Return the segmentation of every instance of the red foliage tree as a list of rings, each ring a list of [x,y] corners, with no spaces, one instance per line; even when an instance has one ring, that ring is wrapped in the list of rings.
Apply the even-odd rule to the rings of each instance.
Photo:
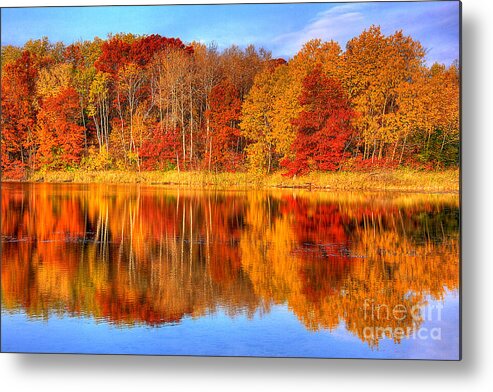
[[[182,49],[188,53],[192,53],[194,49],[190,46],[186,46],[180,39],[163,37],[156,34],[136,38],[132,43],[124,41],[121,37],[114,37],[104,42],[101,47],[102,51],[101,55],[95,63],[95,67],[100,71],[109,73],[113,75],[117,74],[119,69],[130,62],[134,63],[141,67],[145,67],[152,59],[157,52],[167,49]]]
[[[75,43],[66,47],[64,53],[64,60],[75,68],[77,68],[81,67],[84,63],[84,57],[79,44]]]
[[[181,49],[188,53],[192,53],[194,49],[190,46],[186,46],[180,39],[163,37],[156,34],[146,36],[142,37],[133,42],[130,47],[129,54],[131,61],[140,66],[146,66],[152,59],[157,52],[167,49]]]
[[[2,111],[1,122],[2,131],[1,136],[1,160],[2,172],[5,177],[20,178],[24,173],[24,169],[30,166],[33,148],[33,137],[36,118],[35,91],[35,82],[38,72],[37,60],[35,55],[25,50],[18,60],[6,65],[3,71],[1,87],[1,107]]]
[[[277,59],[273,59],[267,60],[266,65],[268,67],[272,70],[273,70],[279,66],[288,64],[287,63],[287,61],[285,59],[281,58],[275,58]]]
[[[240,141],[240,131],[238,126],[241,110],[241,103],[238,90],[234,86],[229,80],[226,79],[221,82],[212,88],[209,98],[210,104],[210,108],[206,113],[211,129],[211,135],[209,148],[206,155],[206,159],[211,167],[215,168],[215,170],[233,171],[237,169],[241,163],[242,157]]]
[[[37,156],[37,165],[49,165],[57,168],[78,163],[83,146],[84,128],[78,124],[80,117],[80,111],[78,94],[71,86],[61,91],[55,96],[46,98],[43,102],[38,117],[37,141],[38,145]]]
[[[180,129],[168,130],[158,125],[154,131],[151,138],[148,139],[143,143],[138,155],[142,158],[142,168],[145,170],[160,170],[168,168],[173,165],[177,164],[177,158],[182,154],[181,150],[180,133]]]
[[[117,37],[115,37],[109,40],[108,40],[103,43],[101,48],[102,52],[98,60],[94,64],[97,70],[111,74],[116,75],[121,67],[129,62],[129,56],[131,45],[128,43]]]
[[[347,155],[345,150],[352,132],[350,121],[354,115],[347,97],[341,85],[338,81],[323,74],[320,67],[316,67],[303,81],[303,88],[300,100],[303,110],[293,122],[297,133],[291,149],[295,158],[283,160],[282,164],[289,169],[287,175],[305,174],[312,170],[334,171],[338,169],[342,161]]]

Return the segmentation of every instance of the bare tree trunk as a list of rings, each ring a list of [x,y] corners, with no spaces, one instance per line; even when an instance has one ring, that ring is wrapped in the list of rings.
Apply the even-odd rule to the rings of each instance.
[[[405,146],[406,146],[407,138],[407,134],[404,139],[401,152],[399,162],[399,166],[402,162],[403,157]]]
[[[397,139],[394,146],[391,160],[394,161],[395,156],[399,141],[399,138],[397,138]]]
[[[208,164],[209,172],[211,171],[211,165],[212,149],[212,136],[209,141],[209,160]]]
[[[190,101],[189,105],[190,117],[190,153],[189,155],[190,165],[192,164],[193,154],[193,103],[192,88],[192,84],[190,80],[189,91],[189,101]]]
[[[84,130],[84,149],[87,150],[87,132],[85,120],[83,104],[82,100],[82,96],[80,99],[81,116]]]

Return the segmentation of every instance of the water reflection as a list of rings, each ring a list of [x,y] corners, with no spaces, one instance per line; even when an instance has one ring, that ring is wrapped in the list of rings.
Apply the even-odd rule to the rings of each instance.
[[[52,313],[89,316],[127,328],[135,324],[154,325],[179,323],[186,316],[197,318],[222,310],[230,316],[271,312],[276,305],[285,304],[309,331],[334,330],[342,326],[370,346],[376,348],[383,337],[393,339],[397,343],[419,328],[424,318],[420,312],[429,299],[441,301],[446,292],[458,290],[459,204],[456,195],[379,194],[304,192],[216,192],[169,190],[162,188],[92,185],[2,184],[2,309],[13,312],[21,310],[33,318],[46,318]],[[396,307],[418,310],[414,317],[395,317],[391,312]],[[367,327],[382,328],[383,334],[367,334]],[[375,318],[374,304],[385,306]],[[404,333],[393,333],[399,327]]]

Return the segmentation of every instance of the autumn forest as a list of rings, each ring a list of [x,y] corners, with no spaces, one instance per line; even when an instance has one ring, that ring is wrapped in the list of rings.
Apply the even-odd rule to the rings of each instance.
[[[456,168],[459,164],[459,90],[460,78],[458,65],[426,64],[426,51],[419,42],[399,31],[386,37],[378,26],[372,26],[348,42],[344,49],[334,41],[313,40],[306,43],[295,56],[289,59],[275,58],[264,48],[232,46],[220,51],[216,46],[153,35],[117,34],[71,44],[52,43],[46,38],[28,41],[23,47],[2,46],[1,159],[3,178],[26,180],[35,172],[51,170],[66,171],[167,171],[244,172],[261,175],[279,172],[288,177],[300,176],[311,172],[352,171],[404,167],[429,170]]]

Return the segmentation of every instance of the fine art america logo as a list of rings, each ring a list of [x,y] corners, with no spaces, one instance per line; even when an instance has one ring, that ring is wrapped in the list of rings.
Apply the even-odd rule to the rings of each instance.
[[[411,306],[403,304],[387,305],[389,304],[378,303],[373,299],[365,299],[363,307],[364,320],[366,325],[363,329],[363,334],[365,339],[376,340],[387,338],[399,341],[403,338],[425,340],[442,340],[442,332],[440,327],[426,327],[422,326],[424,322],[441,321],[443,305],[439,303],[429,305],[424,308],[421,306],[415,305]]]

